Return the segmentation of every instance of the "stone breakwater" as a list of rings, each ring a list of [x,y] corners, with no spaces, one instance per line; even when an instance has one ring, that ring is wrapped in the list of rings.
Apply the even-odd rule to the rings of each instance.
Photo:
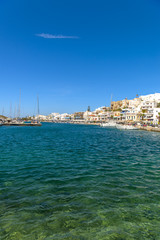
[[[139,130],[151,131],[156,132],[160,132],[160,128],[156,127],[146,126],[136,126],[140,129]],[[100,126],[101,124],[102,123],[97,123],[83,122],[84,123],[80,122],[69,122],[72,124],[76,124],[91,125],[95,125]]]
[[[149,131],[160,132],[160,128],[156,127],[146,126],[140,126],[139,129],[142,130]]]

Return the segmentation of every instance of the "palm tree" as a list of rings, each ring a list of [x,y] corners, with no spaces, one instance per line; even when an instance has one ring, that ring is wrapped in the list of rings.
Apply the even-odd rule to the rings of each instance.
[[[146,109],[142,109],[141,112],[140,117],[143,119],[141,119],[143,122],[145,115],[146,112],[147,114],[148,110]]]
[[[145,114],[143,113],[141,114],[140,115],[142,122],[144,119]]]
[[[160,108],[160,102],[158,103],[157,104],[157,108]]]

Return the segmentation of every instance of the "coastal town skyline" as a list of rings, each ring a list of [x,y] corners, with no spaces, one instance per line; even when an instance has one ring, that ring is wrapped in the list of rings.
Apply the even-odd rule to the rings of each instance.
[[[1,54],[0,63],[0,77],[1,81],[0,102],[0,111],[9,116],[11,105],[13,113],[18,106],[19,102],[19,89],[21,89],[21,111],[23,116],[36,114],[36,99],[38,94],[40,101],[40,112],[46,115],[53,111],[62,113],[65,112],[84,111],[89,104],[93,109],[104,105],[109,106],[112,94],[114,101],[126,98],[132,99],[137,95],[143,95],[158,92],[160,71],[159,67],[160,55],[160,49],[159,45],[160,37],[159,29],[160,21],[160,14],[159,16],[160,5],[158,1],[141,1],[135,0],[134,3],[127,0],[119,2],[118,0],[110,1],[76,1],[70,0],[67,5],[64,0],[56,1],[48,0],[44,2],[35,0],[22,1],[18,0],[1,1],[0,6],[0,43],[0,50]]]
[[[110,121],[121,122],[125,122],[136,123],[138,122],[150,124],[160,124],[160,93],[154,93],[156,94],[151,94],[140,96],[137,94],[135,98],[131,99],[126,98],[118,101],[113,101],[111,96],[111,101],[109,106],[100,106],[95,109],[91,109],[91,106],[88,106],[86,110],[80,111],[76,111],[71,113],[65,112],[61,113],[57,112],[52,112],[46,115],[39,113],[39,99],[37,99],[37,107],[38,113],[31,115],[22,116],[20,111],[21,107],[20,104],[17,109],[16,108],[17,112],[11,113],[11,111],[9,116],[4,116],[4,114],[0,115],[1,120],[5,119],[10,121],[11,118],[16,119],[20,119],[20,118],[31,121],[53,122],[57,122],[61,123],[65,122],[72,123],[80,123],[87,124],[98,123],[98,124]]]
[[[19,96],[19,100],[17,97],[17,102],[13,106],[11,101],[10,105],[7,110],[3,107],[1,110],[0,115],[1,116],[12,118],[16,118],[33,117],[40,115],[41,115],[43,120],[44,120],[43,117],[45,117],[50,116],[55,113],[57,114],[64,115],[71,115],[78,112],[82,112],[85,113],[86,111],[95,112],[96,112],[97,109],[105,108],[109,110],[114,102],[115,104],[120,102],[127,101],[131,102],[135,100],[134,99],[141,99],[143,102],[145,98],[146,99],[153,102],[160,103],[160,93],[154,93],[146,94],[142,95],[136,94],[133,99],[127,97],[123,98],[124,99],[119,99],[115,101],[113,98],[113,94],[111,94],[110,99],[110,101],[108,105],[104,104],[102,104],[99,106],[96,105],[96,107],[92,105],[86,105],[86,108],[82,109],[83,108],[78,109],[78,108],[73,111],[74,112],[63,111],[59,111],[53,112],[55,111],[50,111],[49,113],[45,114],[45,112],[40,111],[39,104],[39,97],[38,95],[35,102],[34,100],[34,109],[32,114],[27,113],[26,115],[25,111],[24,111],[21,99],[21,91],[20,89]],[[123,109],[122,107],[121,111]],[[37,101],[38,99],[38,103]]]

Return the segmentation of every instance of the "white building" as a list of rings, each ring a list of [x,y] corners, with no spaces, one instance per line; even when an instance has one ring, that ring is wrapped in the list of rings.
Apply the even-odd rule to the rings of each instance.
[[[47,121],[48,120],[48,116],[42,115],[36,115],[35,117],[36,121],[37,119],[41,121]]]
[[[152,101],[159,102],[160,102],[160,93],[154,93],[156,94],[151,94],[143,96],[141,96],[139,97],[143,100],[141,101],[150,101],[154,102]]]
[[[143,120],[149,122],[153,123],[154,124],[158,124],[159,122],[159,118],[160,108],[153,108],[151,109],[150,109],[146,112],[148,113],[144,113]]]
[[[85,113],[84,111],[83,118],[86,122],[87,121],[90,119],[90,115],[92,115],[92,112],[88,111],[86,111]]]
[[[153,123],[155,124],[159,124],[159,118],[160,120],[159,116],[160,112],[160,108],[154,108],[153,115]]]
[[[155,101],[151,100],[144,100],[141,104],[141,109],[144,110],[150,110],[156,107],[157,105],[157,103]]]

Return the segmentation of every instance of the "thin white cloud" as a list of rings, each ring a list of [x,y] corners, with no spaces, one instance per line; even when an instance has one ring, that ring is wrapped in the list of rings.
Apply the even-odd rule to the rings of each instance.
[[[77,39],[80,37],[76,36],[69,36],[59,35],[55,35],[42,33],[40,34],[35,34],[36,36],[48,39]]]

